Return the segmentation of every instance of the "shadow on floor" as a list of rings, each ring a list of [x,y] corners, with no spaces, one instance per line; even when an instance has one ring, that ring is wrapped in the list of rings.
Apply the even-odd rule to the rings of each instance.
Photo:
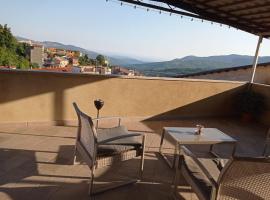
[[[71,165],[74,145],[63,145],[59,147],[59,152],[55,153],[54,159],[49,159],[48,163],[38,161],[48,156],[43,152],[26,150],[10,149],[0,149],[0,159],[2,164],[0,166],[1,171],[0,176],[0,200],[12,200],[37,199],[41,200],[46,199],[90,199],[87,194],[90,171],[87,166],[83,164],[77,165]],[[171,181],[174,173],[159,156],[151,153],[146,153],[144,174],[142,182],[115,190],[110,191],[100,195],[97,195],[95,199],[146,199],[171,199],[172,193]],[[97,178],[95,183],[95,187],[101,187],[108,182],[120,181],[137,178],[139,169],[140,159],[133,159],[128,161],[123,162],[112,167],[107,167],[97,170]],[[51,152],[47,154],[53,154]]]

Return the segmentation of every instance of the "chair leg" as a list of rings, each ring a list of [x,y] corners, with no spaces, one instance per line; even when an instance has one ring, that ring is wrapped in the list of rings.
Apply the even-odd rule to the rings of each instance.
[[[77,152],[76,154],[76,148],[75,146],[73,157],[73,164],[74,166],[77,162],[77,154],[76,156]]]
[[[89,189],[88,193],[91,199],[92,197],[93,191],[94,177],[94,167],[91,171],[91,177],[89,185]]]
[[[142,152],[140,164],[140,168],[139,171],[140,169],[139,180],[143,179],[142,178],[144,165],[144,160],[145,146],[145,135],[143,135],[142,140]]]

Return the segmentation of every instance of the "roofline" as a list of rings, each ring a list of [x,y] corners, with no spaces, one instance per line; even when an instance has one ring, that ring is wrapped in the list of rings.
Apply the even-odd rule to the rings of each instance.
[[[252,68],[254,66],[252,65],[245,65],[243,66],[231,67],[227,68],[223,68],[211,70],[208,70],[200,72],[193,73],[182,75],[177,75],[174,77],[179,78],[183,78],[195,76],[211,74],[216,73],[226,72],[230,71],[234,71],[244,69]],[[256,66],[259,67],[265,67],[269,65],[270,67],[270,62],[265,62],[267,63],[260,63]]]

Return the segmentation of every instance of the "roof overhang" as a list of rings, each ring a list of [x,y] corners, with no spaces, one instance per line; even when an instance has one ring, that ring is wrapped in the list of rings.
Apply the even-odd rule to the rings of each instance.
[[[267,38],[270,37],[270,0],[147,0],[119,0],[121,1],[160,10],[172,13],[189,16],[190,17],[197,18],[223,24],[257,35]]]

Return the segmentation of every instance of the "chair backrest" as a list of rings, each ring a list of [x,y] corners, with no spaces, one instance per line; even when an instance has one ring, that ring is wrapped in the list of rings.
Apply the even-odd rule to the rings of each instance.
[[[261,200],[266,199],[270,199],[270,187],[269,189],[270,181],[270,158],[233,158],[225,167],[222,171],[218,181],[218,185],[217,198],[215,199],[222,200],[251,199]]]
[[[76,142],[76,146],[78,146],[77,150],[80,151],[86,151],[84,152],[79,152],[81,153],[83,157],[88,156],[92,160],[87,162],[90,168],[94,165],[96,159],[97,147],[97,134],[92,120],[91,117],[81,111],[78,107],[76,103],[73,103],[73,105],[77,114],[78,118],[78,130]]]

